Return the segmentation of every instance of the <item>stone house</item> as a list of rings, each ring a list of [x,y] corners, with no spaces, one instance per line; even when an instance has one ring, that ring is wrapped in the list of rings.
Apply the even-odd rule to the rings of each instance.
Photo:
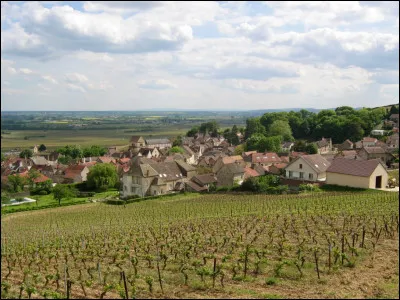
[[[386,150],[381,147],[365,147],[360,150],[359,149],[358,155],[364,159],[366,160],[375,159],[381,159],[382,162],[386,164],[390,163],[393,159],[394,158],[392,154],[387,152]]]
[[[209,191],[211,185],[217,183],[217,178],[213,175],[215,174],[204,174],[202,175],[197,175],[193,176],[191,180],[186,183],[186,190],[189,191],[200,192],[205,191]]]
[[[216,173],[217,182],[217,186],[232,186],[236,183],[240,185],[243,183],[245,171],[243,164],[238,161],[232,163],[224,164],[220,167]]]
[[[354,144],[348,139],[346,139],[343,143],[338,146],[338,150],[340,151],[341,150],[352,150],[354,148]]]
[[[252,167],[256,165],[268,166],[272,165],[276,163],[281,163],[282,161],[278,154],[274,152],[267,152],[265,153],[253,153],[249,156],[248,156],[244,159],[246,163],[247,166],[252,166]]]
[[[146,143],[145,139],[141,136],[132,136],[130,141],[131,143],[131,147],[134,148],[140,148],[145,146],[146,144]]]
[[[388,148],[399,148],[399,135],[400,134],[396,133],[394,134],[393,134],[387,138],[386,145],[387,143]]]
[[[281,148],[283,152],[290,152],[292,148],[294,145],[294,143],[292,142],[284,142],[283,144],[282,142]]]
[[[349,160],[341,158],[334,159],[326,172],[327,178],[325,183],[330,184],[360,188],[368,188],[377,189],[386,188],[389,176],[385,167],[380,160],[376,159],[368,160]]]
[[[64,181],[66,183],[80,183],[86,181],[87,181],[87,174],[89,173],[89,169],[87,166],[83,165],[71,165],[65,170]]]
[[[245,161],[243,160],[242,156],[238,155],[234,156],[226,156],[222,157],[220,156],[215,163],[213,167],[213,173],[216,174],[222,166],[229,164],[235,163],[240,165],[244,168],[246,165]]]
[[[304,155],[299,157],[288,164],[285,169],[286,178],[295,179],[313,181],[317,182],[318,181],[326,181],[326,170],[329,166],[330,162],[325,159],[324,157],[319,154],[314,154],[312,155]]]
[[[157,148],[140,148],[137,154],[139,156],[143,156],[149,158],[155,157],[156,158],[160,157],[161,154]]]
[[[146,147],[149,148],[155,148],[157,147],[161,149],[164,148],[171,148],[172,146],[172,144],[170,140],[165,138],[160,138],[162,139],[146,139]]]
[[[169,193],[183,188],[181,184],[191,179],[196,173],[196,169],[182,161],[162,162],[157,162],[139,157],[135,157],[131,162],[130,170],[122,175],[122,186],[121,197],[125,197],[133,195],[138,195],[142,197],[153,195],[160,195]]]
[[[332,141],[331,138],[325,138],[323,136],[321,140],[316,142],[316,143],[318,150],[318,154],[323,154],[331,152],[333,149],[332,145]]]

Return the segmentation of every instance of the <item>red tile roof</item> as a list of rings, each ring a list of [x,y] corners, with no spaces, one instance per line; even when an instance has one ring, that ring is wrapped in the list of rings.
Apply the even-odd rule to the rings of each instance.
[[[115,159],[111,157],[101,156],[103,157],[98,157],[99,160],[103,163],[111,163],[115,162]]]
[[[253,163],[274,163],[281,162],[281,160],[279,156],[275,153],[274,152],[270,152],[268,153],[255,153],[251,154],[252,162]]]
[[[377,139],[376,138],[368,137],[364,137],[362,141],[365,142],[377,142]]]
[[[256,177],[261,175],[256,171],[255,170],[248,167],[246,167],[244,168],[245,172],[244,177],[245,179],[251,177]]]

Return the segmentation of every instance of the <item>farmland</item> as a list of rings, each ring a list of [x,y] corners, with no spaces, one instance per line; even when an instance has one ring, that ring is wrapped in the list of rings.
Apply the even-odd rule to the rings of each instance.
[[[1,147],[3,151],[17,148],[22,149],[38,144],[44,144],[51,150],[70,144],[77,144],[83,147],[95,144],[106,146],[123,146],[128,145],[130,137],[134,135],[141,135],[147,138],[169,138],[184,134],[193,126],[209,120],[217,120],[221,125],[221,129],[232,127],[233,125],[244,126],[246,113],[236,112],[156,112],[147,112],[2,112],[1,119],[1,126],[2,130],[1,139],[2,143]]]
[[[69,294],[70,298],[121,298],[127,292],[130,298],[222,298],[226,297],[271,298],[398,298],[398,254],[399,204],[398,193],[326,193],[274,196],[268,195],[212,194],[208,195],[176,196],[133,203],[125,206],[94,203],[68,207],[10,214],[2,219],[2,298],[59,298]]]

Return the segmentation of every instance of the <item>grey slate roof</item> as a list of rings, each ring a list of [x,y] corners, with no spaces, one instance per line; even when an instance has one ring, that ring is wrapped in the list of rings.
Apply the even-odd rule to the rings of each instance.
[[[162,144],[167,144],[171,143],[169,139],[163,138],[159,139],[146,139],[146,143],[149,145]]]
[[[386,169],[379,160],[375,159],[369,160],[352,160],[341,158],[336,158],[327,170],[327,173],[336,173],[355,176],[368,177],[372,174],[378,165],[380,164]]]

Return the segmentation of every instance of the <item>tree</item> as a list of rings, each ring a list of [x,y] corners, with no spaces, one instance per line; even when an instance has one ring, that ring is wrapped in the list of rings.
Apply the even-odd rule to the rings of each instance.
[[[292,131],[290,126],[288,122],[286,121],[280,120],[276,120],[270,125],[268,133],[269,136],[282,136],[283,140],[288,141],[293,141]]]
[[[237,145],[235,148],[234,153],[236,155],[242,155],[242,154],[245,150],[245,145],[243,144],[239,144],[241,145]]]
[[[21,151],[19,155],[20,158],[31,158],[33,154],[32,150],[30,149],[25,149]]]
[[[61,184],[57,184],[53,189],[53,195],[54,199],[58,201],[59,205],[61,205],[61,200],[65,198],[69,198],[74,196],[76,193],[76,191],[75,191],[67,186],[68,185]]]
[[[35,180],[41,176],[40,172],[37,170],[33,168],[31,168],[28,172],[28,181],[30,189],[34,188]]]
[[[194,137],[199,131],[199,127],[197,126],[193,127],[186,133],[187,138],[188,137]]]
[[[172,153],[184,153],[184,149],[178,146],[175,146],[173,147],[169,150],[170,155]]]
[[[179,134],[173,142],[172,146],[174,147],[176,146],[181,147],[183,145],[182,136],[180,135]]]
[[[317,154],[318,152],[318,148],[316,144],[314,143],[309,143],[305,146],[304,150],[306,153],[311,154]]]
[[[46,151],[47,147],[43,144],[41,144],[38,149],[40,152]]]
[[[399,114],[399,106],[397,105],[392,105],[389,112],[389,116],[393,114]]]
[[[116,168],[113,164],[97,164],[92,167],[89,172],[87,176],[87,187],[92,188],[99,190],[106,190],[110,188],[115,187],[119,180]]]
[[[245,139],[247,139],[251,137],[255,134],[258,134],[265,135],[266,131],[264,126],[260,123],[260,118],[249,118],[246,120]]]
[[[263,139],[260,140],[257,146],[257,150],[260,152],[279,152],[281,149],[282,137],[280,136],[270,136],[272,137],[267,137]]]
[[[5,157],[3,153],[1,153],[1,162],[5,161]]]
[[[107,152],[107,150],[103,147],[96,145],[92,145],[92,146],[84,148],[83,147],[82,153],[83,157],[93,157],[102,156],[106,154]],[[72,153],[71,154],[72,156]],[[79,153],[78,154],[79,156]]]
[[[25,178],[21,177],[21,176],[17,174],[15,175],[10,175],[8,176],[9,188],[10,192],[18,192],[22,191],[26,182]]]

